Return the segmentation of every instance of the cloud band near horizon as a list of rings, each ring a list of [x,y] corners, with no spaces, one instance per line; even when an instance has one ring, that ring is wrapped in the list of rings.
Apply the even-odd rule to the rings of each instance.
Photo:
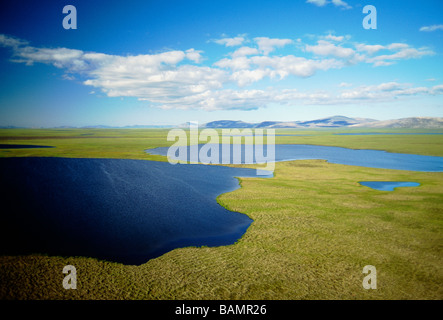
[[[405,43],[373,44],[350,42],[350,36],[318,36],[315,43],[305,43],[300,39],[280,39],[264,37],[249,39],[244,35],[231,38],[226,37],[212,41],[227,48],[231,51],[211,65],[204,65],[205,57],[203,51],[192,48],[185,50],[171,50],[160,53],[123,56],[65,48],[40,48],[29,45],[28,41],[0,34],[0,45],[12,50],[11,62],[24,63],[30,66],[36,63],[48,64],[63,70],[67,79],[80,77],[84,85],[98,89],[110,97],[133,97],[157,107],[167,109],[229,110],[251,110],[261,108],[273,103],[285,105],[300,104],[311,105],[388,102],[416,95],[436,95],[443,94],[443,84],[430,87],[415,87],[410,84],[391,82],[350,88],[336,84],[340,89],[336,93],[326,92],[322,90],[302,91],[292,88],[262,90],[254,88],[255,84],[267,79],[277,82],[290,77],[308,78],[329,70],[347,68],[360,64],[368,64],[374,67],[385,67],[405,60],[422,58],[434,54],[432,50],[425,48],[415,48]],[[293,54],[277,55],[276,51],[283,48],[292,50]]]

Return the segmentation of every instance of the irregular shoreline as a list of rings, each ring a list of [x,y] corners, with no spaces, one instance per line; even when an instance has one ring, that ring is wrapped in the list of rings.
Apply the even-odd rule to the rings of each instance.
[[[88,256],[128,264],[141,264],[175,248],[190,246],[216,246],[233,244],[243,235],[252,221],[246,214],[230,211],[218,204],[217,196],[241,187],[236,177],[256,177],[254,169],[196,165],[172,165],[168,163],[140,160],[53,158],[30,158],[0,158],[0,179],[8,182],[8,188],[0,197],[2,204],[12,209],[2,222],[0,239],[10,244],[8,248],[3,248],[1,254],[29,254],[35,252],[66,256]]]

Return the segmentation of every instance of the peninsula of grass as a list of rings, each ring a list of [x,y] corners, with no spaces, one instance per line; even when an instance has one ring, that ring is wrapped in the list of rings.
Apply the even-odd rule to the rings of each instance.
[[[241,178],[241,188],[218,197],[218,202],[230,210],[241,212],[251,217],[254,221],[242,238],[235,245],[216,247],[192,247],[176,249],[139,266],[132,266],[86,257],[54,257],[40,253],[24,256],[0,256],[0,299],[432,299],[441,300],[443,296],[443,173],[377,169],[333,164],[320,160],[277,162],[273,179]],[[146,155],[145,149],[172,144],[166,140],[167,130],[36,130],[8,129],[0,131],[0,143],[48,145],[56,148],[0,150],[1,157],[46,156],[94,158],[125,158],[165,161],[164,157]],[[339,130],[281,130],[276,133],[301,134],[306,136],[276,137],[276,143],[313,144],[439,156],[443,156],[443,135],[403,135],[343,136],[333,135]],[[374,190],[363,186],[358,181],[413,181],[421,184],[418,188],[399,188],[392,192]],[[77,290],[65,290],[62,285],[64,265],[75,265],[77,272]],[[361,284],[365,275],[361,272],[366,264],[377,268],[377,290],[365,290]]]

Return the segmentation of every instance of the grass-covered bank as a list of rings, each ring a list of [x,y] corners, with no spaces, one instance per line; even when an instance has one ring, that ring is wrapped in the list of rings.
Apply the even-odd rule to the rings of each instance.
[[[332,164],[319,160],[277,163],[274,179],[241,178],[242,188],[219,197],[218,202],[229,209],[242,212],[250,216],[254,222],[240,241],[235,245],[212,248],[184,248],[174,250],[141,266],[129,266],[81,257],[52,257],[37,255],[18,257],[0,256],[0,298],[5,299],[443,299],[443,206],[443,173],[430,173],[375,169]],[[166,145],[166,130],[145,143],[146,137],[112,138],[75,138],[70,142],[73,151],[69,152],[68,139],[34,139],[35,144],[64,143],[62,153],[55,156],[87,155],[102,147],[103,153],[123,157],[122,147],[126,146],[129,155],[138,154],[147,147]],[[392,151],[403,150],[419,154],[443,155],[442,136],[383,136],[376,148]],[[318,136],[300,137],[280,137],[293,139],[294,143],[313,143],[345,146],[359,145],[362,149],[373,144],[374,136],[333,136],[330,132],[322,131]],[[400,188],[393,192],[382,192],[358,185],[363,180],[415,181],[422,185],[416,188]],[[62,285],[63,267],[72,263],[77,269],[77,290],[65,290]],[[364,265],[374,265],[377,269],[377,290],[365,290],[362,286]],[[3,156],[10,156],[17,152],[26,152],[18,156],[42,155],[37,152],[52,152],[58,148],[48,149],[16,150],[0,151]],[[30,139],[23,139],[23,144],[30,144]]]
[[[144,149],[173,145],[172,141],[167,142],[168,129],[0,129],[0,144],[28,144],[52,146],[56,148],[36,149],[28,149],[0,150],[0,157],[43,156],[93,158],[111,158],[165,161],[164,157],[145,154]],[[345,147],[356,149],[371,149],[402,153],[412,153],[426,155],[443,156],[443,135],[382,135],[358,136],[336,135],[336,133],[367,132],[409,133],[423,133],[436,132],[443,133],[442,129],[431,130],[427,129],[420,130],[416,129],[334,129],[312,130],[276,129],[275,143],[280,144],[306,144]],[[221,134],[221,129],[216,130]]]

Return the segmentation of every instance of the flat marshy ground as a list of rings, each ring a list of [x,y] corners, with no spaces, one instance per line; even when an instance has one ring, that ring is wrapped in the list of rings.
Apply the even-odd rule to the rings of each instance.
[[[321,160],[305,160],[276,163],[274,179],[241,178],[241,189],[219,196],[218,202],[228,209],[245,213],[254,220],[244,236],[234,245],[218,247],[192,247],[177,249],[139,266],[131,266],[84,257],[55,257],[38,254],[25,256],[0,256],[0,299],[443,299],[443,173],[376,169],[334,164]],[[58,130],[28,129],[0,129],[0,144],[30,144],[52,146],[56,148],[0,150],[1,157],[48,156],[63,157],[140,159],[165,161],[165,157],[146,155],[144,149],[171,145],[166,140],[168,130],[134,129],[123,130],[99,129],[62,129]],[[372,130],[277,130],[277,134],[300,134],[305,136],[276,136],[276,143],[328,145],[360,149],[375,149],[403,153],[443,156],[443,135],[396,135],[340,136],[332,134],[339,132],[360,132]],[[397,189],[393,192],[379,191],[361,186],[358,181],[412,181],[421,183],[420,187]],[[377,290],[365,290],[361,284],[365,275],[361,272],[366,264],[377,267]],[[77,290],[67,290],[62,287],[63,269],[68,264],[77,268]],[[389,130],[389,132],[406,132],[415,130]],[[434,130],[425,130],[420,132],[443,132]]]

